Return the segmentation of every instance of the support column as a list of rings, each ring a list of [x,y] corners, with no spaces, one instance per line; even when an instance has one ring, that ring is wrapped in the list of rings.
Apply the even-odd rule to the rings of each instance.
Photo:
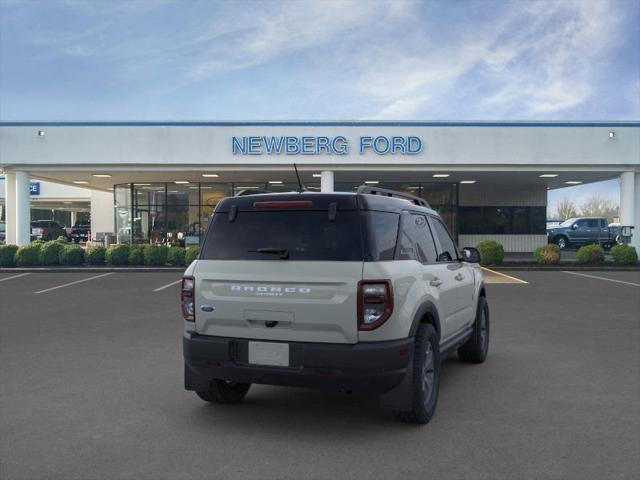
[[[22,171],[15,171],[15,214],[16,236],[15,240],[16,245],[21,246],[29,243],[31,230],[30,225],[31,220],[30,207],[30,199],[29,176],[28,172]]]
[[[77,218],[77,213],[75,210],[71,210],[70,213],[70,227],[71,227],[75,226]]]
[[[623,226],[634,226],[631,243],[640,253],[640,226],[637,222],[637,214],[636,210],[640,207],[638,198],[640,193],[636,190],[637,178],[639,176],[632,171],[627,172],[623,172],[620,177],[620,224]]]
[[[334,192],[334,171],[321,171],[321,192]]]
[[[5,212],[6,220],[6,244],[16,244],[16,220],[15,197],[15,172],[5,172],[5,206],[6,214]]]

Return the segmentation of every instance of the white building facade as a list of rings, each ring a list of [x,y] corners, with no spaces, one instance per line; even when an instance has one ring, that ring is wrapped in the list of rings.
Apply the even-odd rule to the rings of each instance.
[[[0,122],[0,164],[7,181],[7,236],[19,244],[28,242],[29,180],[43,180],[92,189],[92,231],[111,233],[121,242],[159,242],[197,244],[219,199],[244,190],[289,191],[295,187],[294,162],[308,189],[351,191],[362,183],[400,190],[423,197],[439,211],[462,246],[473,246],[485,239],[499,240],[509,252],[527,252],[547,242],[545,229],[547,190],[620,177],[622,225],[640,226],[640,122],[312,122],[290,121],[280,122]],[[640,249],[640,232],[631,241]]]

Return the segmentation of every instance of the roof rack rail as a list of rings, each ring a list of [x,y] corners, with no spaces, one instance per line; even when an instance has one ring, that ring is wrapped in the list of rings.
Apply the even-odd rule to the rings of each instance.
[[[358,187],[356,194],[367,194],[391,197],[399,198],[407,200],[417,205],[429,208],[431,208],[427,201],[419,197],[401,192],[393,190],[369,186],[370,185],[362,185]]]
[[[257,194],[261,194],[272,193],[264,190],[250,189],[244,189],[239,191],[233,196],[235,197],[251,195]]]

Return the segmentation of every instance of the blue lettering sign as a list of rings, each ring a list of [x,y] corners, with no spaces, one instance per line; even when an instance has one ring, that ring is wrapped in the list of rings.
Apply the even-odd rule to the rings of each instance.
[[[40,194],[40,184],[39,180],[34,182],[30,182],[29,188],[30,194],[30,195],[39,196]]]

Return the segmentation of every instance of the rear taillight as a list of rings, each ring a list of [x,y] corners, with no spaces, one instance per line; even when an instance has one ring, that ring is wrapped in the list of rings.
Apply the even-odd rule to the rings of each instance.
[[[39,235],[42,236],[44,235],[45,231],[45,229],[43,228],[39,228]]]
[[[195,279],[192,277],[183,277],[181,287],[181,308],[183,317],[187,321],[195,321]]]
[[[391,315],[393,311],[393,294],[391,282],[388,280],[365,280],[358,283],[358,330],[372,330],[377,328],[385,322]]]

